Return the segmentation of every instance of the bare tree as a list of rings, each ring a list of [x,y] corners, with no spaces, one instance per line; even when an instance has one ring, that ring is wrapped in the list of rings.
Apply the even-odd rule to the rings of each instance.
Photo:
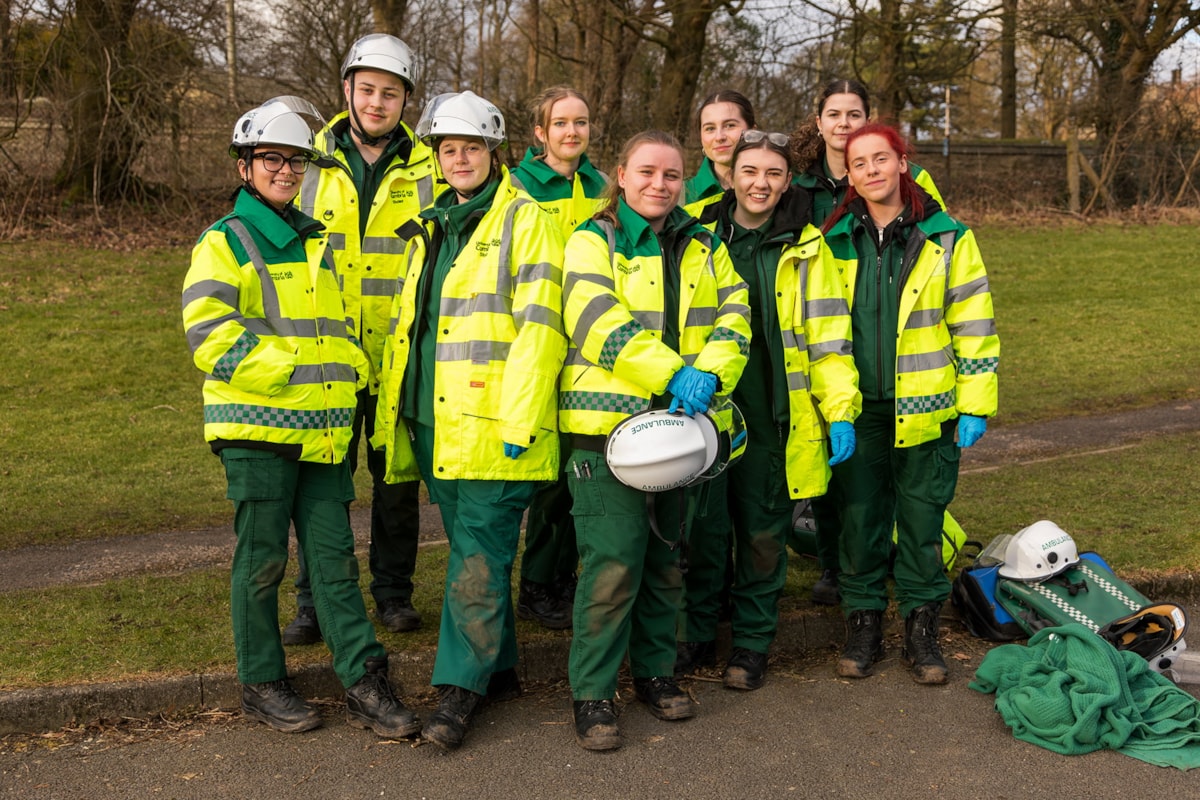
[[[1200,4],[1175,0],[1026,0],[1026,21],[1033,33],[1069,43],[1089,62],[1093,73],[1092,101],[1085,117],[1095,132],[1097,149],[1102,159],[1098,173],[1103,186],[1094,187],[1121,205],[1136,200],[1135,181],[1119,167],[1139,129],[1138,120],[1143,100],[1155,63],[1162,53],[1200,25]]]

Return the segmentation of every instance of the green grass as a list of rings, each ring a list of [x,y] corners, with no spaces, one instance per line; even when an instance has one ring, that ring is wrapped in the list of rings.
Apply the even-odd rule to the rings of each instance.
[[[1200,437],[1193,434],[1149,438],[1131,447],[1090,455],[1084,454],[994,470],[962,473],[952,510],[970,538],[986,542],[998,534],[1013,533],[1039,519],[1050,519],[1071,534],[1079,548],[1098,551],[1120,575],[1192,571],[1200,564],[1200,538],[1196,534],[1196,523],[1200,518],[1200,498],[1191,488],[1200,485]]]
[[[1200,248],[1200,230],[1195,225],[1070,225],[1042,228],[1007,225],[978,228],[976,232],[989,273],[1001,342],[1000,425],[1133,407],[1179,398],[1200,397],[1200,352],[1194,347],[1196,310],[1200,308],[1200,283],[1196,282],[1195,257]]]
[[[179,316],[179,293],[189,257],[186,248],[108,252],[63,242],[0,244],[0,327],[9,332],[0,364],[0,438],[7,452],[0,468],[0,549],[78,539],[228,525],[231,512],[219,462],[202,442],[200,374],[191,363]],[[1200,351],[1192,345],[1200,299],[1193,254],[1200,251],[1200,228],[1174,225],[1073,224],[1038,227],[1000,223],[975,227],[991,276],[1002,346],[1000,425],[1143,406],[1178,398],[1200,399]],[[0,612],[0,689],[234,668],[228,611],[228,568],[172,576],[126,579],[99,586],[4,594]],[[1200,502],[1190,488],[1200,484],[1200,441],[1194,435],[1155,438],[1115,452],[962,475],[953,511],[972,538],[986,540],[1047,517],[1072,533],[1081,548],[1098,550],[1121,572],[1193,570],[1200,561],[1200,540],[1194,535]],[[402,636],[379,631],[388,649],[435,646],[446,548],[422,548],[414,602],[426,620],[422,633]],[[798,558],[786,588],[789,595],[804,596],[817,574],[812,561]],[[291,664],[326,660],[324,646],[290,650]],[[521,638],[561,635],[518,621]],[[294,607],[286,581],[280,615],[289,619]],[[369,497],[364,469],[358,475],[359,497]]]
[[[113,581],[97,586],[8,593],[0,605],[0,629],[9,632],[0,639],[0,690],[133,679],[150,674],[168,676],[208,672],[233,673],[236,667],[229,612],[229,569],[199,570],[174,576],[144,576]],[[394,635],[376,624],[376,635],[389,652],[435,649],[439,624],[448,545],[421,547],[416,568],[417,579],[413,602],[424,618],[421,631]],[[330,661],[327,646],[321,644],[286,648],[289,668]],[[295,613],[294,593],[295,562],[293,558],[280,591],[280,625],[286,625]],[[518,618],[517,629],[521,642],[569,636],[569,632],[550,631]],[[364,557],[361,564],[361,584],[369,611],[373,606],[368,589],[369,578]]]
[[[0,435],[7,453],[0,470],[0,549],[78,539],[225,525],[230,515],[220,464],[202,441],[200,372],[192,365],[181,328],[179,293],[190,255],[185,248],[116,252],[57,242],[25,242],[0,246],[0,319],[5,330],[19,332],[7,339],[0,374]],[[1071,224],[1039,227],[1006,223],[975,228],[991,277],[1002,344],[1000,425],[1150,404],[1176,398],[1200,396],[1200,351],[1194,347],[1195,309],[1200,308],[1200,284],[1195,279],[1194,254],[1200,251],[1200,227],[1172,225]],[[359,472],[359,497],[366,497],[365,471]]]

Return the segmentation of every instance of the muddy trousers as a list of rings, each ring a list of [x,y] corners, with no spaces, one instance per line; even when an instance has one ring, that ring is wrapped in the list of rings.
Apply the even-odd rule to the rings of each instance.
[[[386,655],[367,617],[358,581],[359,573],[347,508],[355,493],[347,463],[333,465],[289,460],[271,452],[229,447],[220,452],[228,482],[227,496],[234,502],[236,543],[231,573],[231,608],[239,680],[243,683],[258,683],[283,679],[287,674],[284,652],[280,639],[278,591],[287,564],[289,527],[294,524],[300,548],[306,553],[314,598],[325,641],[332,652],[334,671],[347,688],[364,675],[366,658]]]
[[[655,515],[665,542],[651,532],[646,493],[629,488],[612,476],[601,453],[578,447],[572,450],[567,466],[581,566],[573,617],[574,632],[569,657],[569,675],[574,700],[613,699],[617,688],[619,668],[627,652],[633,677],[673,676],[675,657],[675,620],[682,594],[682,579],[679,567],[679,549],[668,546],[680,538],[681,521],[686,525],[693,513],[694,492],[684,488],[654,495]]]
[[[515,667],[518,658],[511,590],[511,575],[518,545],[522,517],[534,493],[535,481],[444,480],[432,476],[433,428],[414,423],[414,452],[432,502],[438,505],[450,546],[436,657],[431,682],[433,686],[454,685],[483,695],[493,672]],[[497,459],[502,457],[501,442],[496,442]]]
[[[391,600],[411,601],[420,528],[419,507],[419,481],[390,484],[383,481],[386,471],[385,454],[367,443],[367,465],[372,481],[372,498],[370,522],[369,569],[372,576],[370,590],[377,607]],[[375,426],[377,396],[364,389],[357,394],[357,405],[347,459],[352,473],[356,473],[360,439],[365,426],[368,440]],[[304,553],[299,550],[299,572],[295,582],[298,607],[313,607],[313,602]]]
[[[766,654],[778,628],[778,601],[785,583],[788,563],[786,545],[791,528],[793,502],[787,485],[785,445],[775,440],[752,437],[741,459],[705,487],[718,492],[707,499],[707,517],[698,517],[697,523],[725,516],[732,528],[734,574],[730,592],[732,646]],[[701,525],[693,525],[688,573],[685,577],[686,595],[680,622],[680,641],[710,641],[715,640],[719,593],[725,565],[725,543],[715,530],[707,540],[701,535]],[[759,430],[773,430],[773,426],[759,424]]]
[[[561,471],[557,481],[539,486],[530,504],[525,534],[525,547],[522,558],[520,578],[542,584],[550,584],[562,577],[576,573],[578,558],[574,525],[571,513],[572,502],[565,471]],[[569,456],[568,436],[561,436],[561,461],[565,464]]]
[[[956,490],[960,451],[954,440],[956,420],[944,422],[939,439],[909,447],[894,447],[895,414],[893,401],[865,402],[855,426],[857,442],[855,454],[834,469],[841,518],[839,587],[843,597],[842,608],[847,615],[859,610],[885,610],[888,604],[887,579],[893,524],[896,529],[895,594],[901,617],[929,602],[944,602],[951,588],[942,563],[942,533],[944,513]]]

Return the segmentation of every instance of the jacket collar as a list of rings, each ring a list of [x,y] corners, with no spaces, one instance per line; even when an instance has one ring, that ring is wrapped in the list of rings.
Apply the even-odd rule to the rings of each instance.
[[[242,187],[238,192],[235,201],[234,214],[251,225],[276,248],[282,249],[294,240],[303,240],[324,229],[324,225],[290,205],[285,208],[282,214],[278,213]]]

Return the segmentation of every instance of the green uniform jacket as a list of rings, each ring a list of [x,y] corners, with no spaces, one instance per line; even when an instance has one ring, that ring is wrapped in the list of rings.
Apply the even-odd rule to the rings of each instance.
[[[832,254],[820,232],[811,224],[789,230],[775,269],[773,297],[765,295],[772,285],[763,275],[758,282],[765,296],[750,298],[751,310],[778,333],[770,334],[771,364],[782,364],[785,376],[775,375],[773,381],[786,380],[788,406],[786,418],[774,420],[778,425],[787,425],[786,470],[790,495],[794,500],[824,495],[831,475],[825,422],[854,421],[862,408],[851,344],[851,324],[849,300]],[[733,191],[728,191],[720,204],[712,206],[704,219],[706,226],[720,234],[728,226],[735,202]]]
[[[596,220],[585,223],[568,239],[564,261],[564,321],[572,342],[560,383],[560,424],[565,432],[606,436],[616,424],[631,415],[650,408],[653,395],[662,395],[673,374],[686,364],[719,377],[718,396],[731,394],[746,363],[750,333],[747,288],[734,269],[722,242],[678,208],[666,222],[667,229],[681,229],[680,252],[670,254],[666,264],[655,231],[621,199],[618,205],[619,228],[614,228],[611,248],[607,230]],[[664,269],[678,269],[680,293],[678,308],[679,352],[662,342],[665,324]]]
[[[910,447],[939,438],[942,423],[964,413],[988,418],[996,413],[998,401],[997,369],[1000,353],[987,274],[973,232],[945,213],[927,202],[927,215],[908,235],[900,261],[900,271],[895,286],[898,314],[893,326],[861,319],[861,323],[886,345],[895,340],[894,388],[896,421],[895,447]],[[847,212],[826,235],[851,300],[855,326],[861,324],[853,299],[861,258],[877,258],[870,248],[855,249],[870,221]],[[855,342],[855,354],[877,345],[860,337]]]
[[[207,374],[203,389],[205,438],[210,442],[264,447],[304,461],[339,463],[344,459],[350,439],[357,392],[367,381],[367,363],[345,313],[329,244],[320,224],[289,207],[288,222],[246,191],[240,191],[233,212],[211,226],[195,245],[182,292],[183,323],[195,365]]]
[[[558,474],[557,399],[556,381],[567,349],[562,320],[562,238],[556,226],[529,196],[513,186],[505,168],[493,202],[458,255],[444,283],[436,340],[437,365],[434,376],[434,431],[433,468],[438,478],[449,480],[554,480]],[[398,413],[415,320],[421,312],[416,294],[422,271],[433,266],[429,251],[435,221],[422,218],[399,233],[408,238],[407,261],[393,304],[373,446],[386,449],[388,483],[420,478],[406,422]],[[513,460],[502,456],[502,443],[529,444],[528,452]]]
[[[805,172],[794,176],[793,183],[809,191],[812,201],[812,223],[818,227],[822,227],[828,218],[845,197],[848,182],[845,177],[838,180],[831,179],[826,172],[823,156]],[[925,190],[938,204],[944,211],[945,203],[930,174],[918,165],[909,161],[909,167],[915,182]]]
[[[700,218],[706,207],[720,201],[725,191],[715,173],[711,159],[704,157],[696,175],[685,181],[685,188],[683,208],[693,217]]]
[[[581,223],[589,219],[607,203],[603,196],[608,183],[607,177],[592,165],[585,154],[581,156],[578,168],[572,180],[566,178],[547,165],[541,156],[542,152],[540,148],[529,147],[526,151],[522,161],[510,175],[516,188],[525,190],[558,225],[565,241]]]
[[[401,128],[413,143],[407,163],[395,155],[388,165],[373,198],[359,198],[354,176],[332,130],[348,118],[348,112],[344,112],[332,120],[317,136],[318,147],[325,155],[305,174],[303,185],[295,203],[300,210],[324,224],[328,233],[344,295],[346,310],[370,362],[369,390],[373,394],[379,392],[380,370],[393,296],[402,265],[402,243],[395,235],[396,229],[431,205],[434,199],[434,155],[429,147],[414,138],[411,130],[402,124]],[[370,200],[371,206],[364,233],[360,220],[360,203]]]

